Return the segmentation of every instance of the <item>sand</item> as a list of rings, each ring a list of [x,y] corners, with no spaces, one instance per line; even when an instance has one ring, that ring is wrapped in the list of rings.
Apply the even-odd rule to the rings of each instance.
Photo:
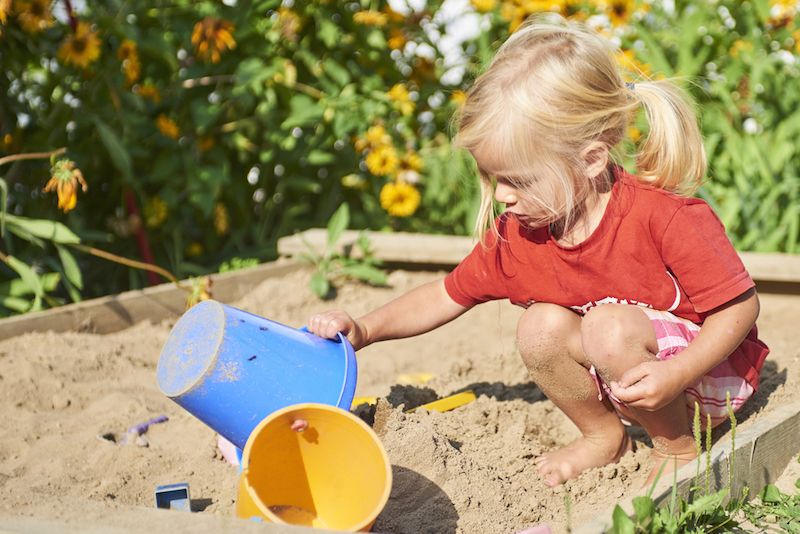
[[[640,432],[634,434],[640,448],[615,464],[585,472],[580,478],[551,490],[538,478],[532,459],[542,452],[566,444],[577,436],[576,428],[530,382],[515,349],[514,332],[521,310],[503,301],[480,305],[455,321],[421,337],[376,344],[360,352],[357,396],[381,396],[377,409],[358,411],[373,422],[390,458],[395,479],[391,496],[374,529],[381,532],[515,532],[545,521],[558,530],[595,518],[596,512],[637,491],[647,474],[649,441]],[[189,482],[195,512],[232,516],[238,471],[220,456],[214,432],[159,392],[154,378],[158,356],[174,320],[157,324],[143,323],[109,336],[86,333],[31,333],[0,342],[0,406],[3,430],[0,436],[0,518],[29,517],[78,523],[88,515],[109,521],[134,507],[152,507],[155,486],[175,482]],[[346,283],[332,302],[321,302],[308,291],[309,270],[300,269],[292,274],[265,281],[235,306],[285,324],[300,327],[312,313],[339,306],[357,315],[443,273],[397,271],[390,274],[390,289]],[[800,335],[796,330],[800,297],[764,294],[759,328],[773,352],[764,369],[761,390],[740,415],[741,427],[754,423],[763,413],[797,399]],[[474,390],[478,400],[448,413],[404,412],[409,407],[465,389]],[[152,426],[140,444],[120,444],[127,428],[164,413],[170,421]],[[411,373],[430,373],[434,377],[426,384],[403,384]]]

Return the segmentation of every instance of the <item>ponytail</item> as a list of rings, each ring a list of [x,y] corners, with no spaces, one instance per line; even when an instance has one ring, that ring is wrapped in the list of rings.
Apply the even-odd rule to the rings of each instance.
[[[637,82],[631,92],[642,103],[649,126],[649,132],[636,156],[637,174],[643,182],[673,192],[684,195],[691,195],[699,186],[704,178],[707,166],[707,161],[702,138],[695,113],[687,95],[673,83],[667,80]]]

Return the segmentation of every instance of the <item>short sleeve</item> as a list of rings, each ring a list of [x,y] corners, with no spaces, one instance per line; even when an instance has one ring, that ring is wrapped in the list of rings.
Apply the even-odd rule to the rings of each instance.
[[[724,226],[713,211],[703,200],[692,199],[677,210],[666,227],[663,237],[661,250],[664,263],[674,275],[698,313],[705,313],[732,300],[755,285],[725,232]]]
[[[502,273],[500,256],[502,243],[493,232],[489,232],[484,244],[478,243],[466,258],[460,262],[458,266],[445,277],[445,288],[451,298],[457,303],[467,308],[483,302],[504,298],[508,296],[504,277]],[[502,217],[497,222],[502,233],[503,226]]]

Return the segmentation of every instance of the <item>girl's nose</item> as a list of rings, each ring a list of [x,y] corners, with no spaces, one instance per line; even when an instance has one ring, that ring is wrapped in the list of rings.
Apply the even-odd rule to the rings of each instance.
[[[516,189],[511,186],[507,183],[499,181],[496,186],[494,197],[497,202],[507,205],[511,205],[517,202],[517,194]]]

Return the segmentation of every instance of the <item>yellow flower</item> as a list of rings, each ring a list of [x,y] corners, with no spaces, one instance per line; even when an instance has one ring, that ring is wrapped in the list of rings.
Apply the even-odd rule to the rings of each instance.
[[[389,21],[393,23],[400,23],[404,22],[406,18],[403,14],[392,9],[390,5],[386,5],[383,10],[387,16]]]
[[[384,185],[380,193],[380,205],[391,215],[397,217],[407,217],[413,214],[417,209],[420,203],[421,196],[418,190],[412,185],[401,181],[397,182],[390,182]]]
[[[289,8],[281,7],[278,11],[278,20],[281,36],[290,41],[295,42],[297,41],[297,36],[302,26],[302,22],[298,14]]]
[[[401,83],[397,83],[387,93],[388,97],[393,101],[393,106],[397,109],[404,115],[410,115],[415,110],[415,103],[411,100],[409,92],[406,86]]]
[[[180,136],[180,130],[176,123],[171,119],[164,114],[160,114],[156,120],[156,125],[159,131],[165,136],[174,140],[177,140]]]
[[[485,13],[491,11],[495,8],[496,4],[496,0],[471,0],[471,3],[475,10],[481,13]]]
[[[100,42],[96,32],[91,31],[89,23],[81,21],[77,23],[75,31],[67,37],[61,45],[58,52],[58,57],[64,62],[81,68],[85,68],[100,57]]]
[[[146,202],[143,208],[145,223],[149,228],[157,228],[165,221],[168,215],[168,206],[160,197],[155,197]]]
[[[466,102],[467,98],[467,94],[461,90],[455,90],[451,95],[451,101],[458,105],[458,106],[462,106]]]
[[[731,47],[729,52],[732,57],[737,58],[742,51],[752,51],[753,47],[752,42],[743,40],[738,38]]]
[[[0,24],[5,24],[7,20],[7,16],[11,9],[11,0],[0,0]]]
[[[215,146],[215,141],[213,137],[209,136],[204,136],[198,139],[198,147],[201,152],[206,152]]]
[[[651,69],[648,65],[639,61],[632,50],[617,51],[616,60],[619,66],[626,72],[634,74],[638,77],[649,77],[651,74]],[[625,79],[629,80],[633,79],[629,76],[625,76]]]
[[[634,143],[638,142],[642,135],[642,132],[635,126],[630,126],[628,129],[628,136]]]
[[[380,27],[386,25],[388,21],[388,17],[387,14],[374,10],[364,10],[354,13],[353,20],[358,24],[370,26],[376,26]]]
[[[135,92],[139,94],[141,97],[146,98],[151,100],[155,103],[160,103],[161,99],[160,93],[154,85],[147,83],[137,86]]]
[[[77,192],[79,184],[83,192],[86,192],[88,188],[87,184],[80,170],[76,168],[73,161],[65,159],[58,159],[51,169],[51,177],[43,189],[44,194],[55,190],[58,198],[58,208],[63,210],[66,213],[75,208],[77,201]]]
[[[226,206],[222,203],[217,203],[214,210],[214,227],[217,234],[222,235],[226,234],[229,230],[229,214]]]
[[[382,176],[394,174],[399,166],[399,161],[394,147],[390,145],[382,145],[370,151],[365,160],[367,167],[372,174],[376,176]]]
[[[52,26],[54,22],[52,14],[50,10],[50,0],[18,0],[15,4],[14,9],[17,15],[17,18],[24,31],[28,33],[38,33]],[[3,19],[6,17],[4,13]]]
[[[186,256],[191,257],[195,257],[199,256],[204,252],[204,248],[202,244],[198,242],[192,242],[185,248],[185,252]]]
[[[121,44],[117,52],[117,56],[122,62],[122,68],[128,85],[132,85],[139,78],[141,70],[141,66],[139,58],[137,45],[134,41],[125,39]]]
[[[343,187],[353,189],[366,189],[369,183],[361,175],[353,173],[342,177],[340,181]]]
[[[197,55],[200,59],[206,62],[219,63],[222,52],[232,49],[236,47],[236,42],[233,36],[235,29],[232,23],[223,19],[217,19],[210,17],[206,17],[195,24],[191,38],[191,42],[195,47]]]
[[[413,150],[409,150],[403,159],[401,166],[402,168],[417,171],[421,171],[423,167],[423,161],[419,154]]]
[[[391,30],[388,38],[387,43],[390,49],[395,50],[399,50],[404,48],[408,40],[405,33],[401,30],[396,28]]]
[[[383,125],[378,124],[369,128],[363,138],[358,138],[355,142],[355,147],[357,151],[361,152],[368,149],[374,149],[381,146],[387,145],[391,145],[392,141],[391,137],[387,132]]]
[[[634,0],[608,0],[606,3],[606,11],[613,26],[621,26],[627,24],[634,12],[636,7]]]

